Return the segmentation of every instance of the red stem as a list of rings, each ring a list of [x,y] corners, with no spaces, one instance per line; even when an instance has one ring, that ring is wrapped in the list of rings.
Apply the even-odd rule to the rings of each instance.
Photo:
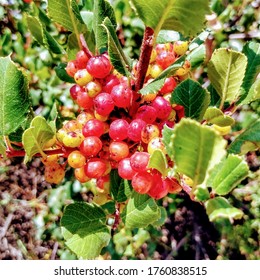
[[[82,48],[86,54],[89,58],[93,57],[93,55],[91,51],[90,51],[88,47],[85,39],[83,35],[84,34],[80,34],[80,40],[82,47]]]

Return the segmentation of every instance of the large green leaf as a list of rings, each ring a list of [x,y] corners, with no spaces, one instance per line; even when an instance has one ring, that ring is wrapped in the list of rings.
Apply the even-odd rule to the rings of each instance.
[[[260,44],[252,41],[246,44],[243,49],[243,53],[247,56],[248,62],[245,75],[241,89],[241,97],[239,101],[239,103],[246,104],[250,103],[252,101],[250,97],[248,97],[248,92],[250,96],[249,91],[256,78],[260,71]]]
[[[241,158],[235,155],[229,155],[229,156],[213,169],[212,172],[207,181],[207,185],[213,188],[214,192],[219,195],[225,195],[232,191],[248,174],[249,169],[247,163]]]
[[[28,27],[32,35],[38,43],[46,47],[51,51],[54,53],[59,54],[61,54],[63,51],[61,47],[55,39],[48,33],[46,29],[37,17],[35,17],[27,15],[27,17],[26,18]]]
[[[15,131],[24,123],[26,119],[31,105],[28,93],[28,80],[23,71],[19,69],[12,61],[9,56],[0,58],[0,135],[8,135]]]
[[[214,87],[221,98],[221,106],[222,108],[225,101],[232,102],[236,101],[239,95],[239,91],[243,81],[247,64],[247,59],[245,55],[239,52],[233,50],[221,48],[216,50],[215,50],[209,63],[208,64],[208,75],[211,82]]]
[[[104,22],[105,18],[109,19],[115,30],[116,28],[116,20],[113,8],[112,7],[108,1],[104,0],[95,0],[94,3],[94,11],[93,24],[93,28],[95,36],[96,46],[97,50],[102,53],[106,48],[107,47],[108,39],[106,30],[102,27],[102,23]]]
[[[31,158],[37,153],[41,153],[44,157],[43,148],[44,150],[44,145],[51,139],[52,139],[54,135],[54,131],[44,118],[40,116],[38,116],[33,119],[29,128],[24,131],[22,138],[22,142],[27,156],[26,160],[31,160]]]
[[[102,208],[94,204],[84,203],[75,203],[67,206],[61,219],[62,232],[64,237],[66,241],[66,245],[80,258],[87,259],[94,259],[99,255],[102,248],[108,245],[110,238],[110,234],[108,229],[105,224],[106,220],[106,216]]]
[[[260,143],[260,121],[258,118],[258,120],[254,122],[242,133],[232,142],[228,149],[229,154],[230,153],[239,154],[244,143],[246,142],[250,142],[255,143],[255,144]]]
[[[235,219],[241,219],[243,215],[243,213],[241,210],[231,206],[231,205],[228,201],[228,200],[222,197],[217,197],[207,201],[205,204],[206,208],[206,211],[209,217],[210,221],[213,221],[221,218],[225,218],[230,220]]]
[[[121,178],[118,174],[117,170],[112,170],[110,174],[111,190],[111,194],[113,199],[118,202],[123,202],[127,200],[131,195],[132,193],[132,189],[128,181]]]
[[[136,9],[139,16],[142,19],[146,26],[148,26],[154,29],[157,35],[161,29],[169,30],[173,30],[177,31],[181,33],[185,36],[191,36],[195,35],[203,29],[205,22],[205,15],[210,13],[208,0],[192,0],[188,1],[178,0],[153,0],[149,1],[145,0],[131,0],[131,1]]]
[[[125,76],[130,76],[131,67],[131,63],[130,59],[126,56],[121,46],[116,33],[114,27],[109,18],[106,18],[103,23],[102,25],[105,29],[107,33],[108,39],[108,51],[110,60],[115,69],[120,73]]]
[[[127,228],[140,228],[145,227],[159,220],[161,216],[161,212],[155,201],[150,196],[146,195],[142,195],[135,192],[134,192],[123,212],[121,217],[124,223]]]
[[[76,0],[48,0],[48,14],[53,20],[61,25],[68,30],[72,32],[76,35],[78,44],[78,46],[82,46],[81,45],[79,38],[80,33],[85,29],[85,26],[81,17],[80,14],[77,4]]]
[[[189,79],[187,79],[181,83],[177,86],[172,94],[171,99],[171,103],[174,104],[178,104],[183,106],[185,110],[185,116],[196,120],[201,121],[210,102],[210,96],[207,90],[202,87],[199,83],[193,80]]]
[[[225,154],[226,141],[213,130],[210,127],[204,126],[193,120],[183,118],[174,128],[169,142],[164,138],[164,142],[170,151],[174,162],[178,172],[182,173],[189,177],[193,180],[193,187],[203,182],[208,171],[216,164],[220,161]]]
[[[234,119],[229,116],[224,114],[221,110],[215,107],[209,107],[206,111],[204,118],[208,123],[214,124],[222,127],[234,125]]]

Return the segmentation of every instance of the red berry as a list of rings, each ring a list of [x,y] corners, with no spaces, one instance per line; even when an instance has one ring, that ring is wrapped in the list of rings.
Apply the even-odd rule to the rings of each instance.
[[[164,183],[162,179],[160,174],[155,174],[153,175],[154,181],[154,183],[150,189],[148,193],[152,198],[157,199],[157,200],[162,198],[168,194],[168,185]]]
[[[77,101],[76,101],[79,106],[85,109],[89,109],[92,108],[94,103],[93,104],[93,99],[90,97],[89,96],[86,91],[79,91],[77,97]]]
[[[104,160],[97,158],[92,158],[85,164],[84,168],[86,176],[87,176],[90,178],[99,178],[103,176],[106,170],[107,166],[106,167],[106,163]]]
[[[165,69],[169,66],[175,61],[175,57],[174,53],[168,51],[164,51],[160,53],[159,53],[157,57],[156,58],[156,63],[161,67],[163,68],[161,69]]]
[[[94,103],[95,109],[98,114],[102,116],[107,116],[113,111],[114,107],[114,103],[112,98],[110,94],[102,92],[103,93],[98,94],[94,99]]]
[[[156,109],[153,107],[148,105],[144,105],[140,107],[139,107],[136,114],[136,119],[141,119],[146,122],[146,123],[151,124],[155,121],[157,116]]]
[[[121,160],[118,165],[118,173],[121,178],[129,180],[132,180],[133,177],[136,173],[136,171],[134,171],[130,163],[130,158],[125,158]]]
[[[76,55],[76,59],[79,70],[80,69],[86,68],[87,63],[89,59],[89,58],[85,52],[86,51],[80,50]]]
[[[172,108],[170,102],[168,101],[164,98],[160,96],[158,96],[153,100],[152,105],[156,110],[157,114],[157,118],[162,119],[167,119],[171,112]]]
[[[148,164],[150,157],[149,153],[145,152],[135,152],[130,158],[130,163],[132,168],[137,172],[142,172],[147,171],[148,167]]]
[[[92,156],[94,156],[98,154],[98,153],[102,148],[102,143],[100,139],[98,137],[94,136],[88,136],[90,137],[86,137],[80,145],[80,151],[83,155],[87,157]]]
[[[127,134],[129,126],[128,122],[126,120],[122,119],[118,119],[116,120],[115,120],[110,124],[109,133],[110,138],[114,140],[119,140],[119,141],[123,140],[127,138]]]
[[[111,92],[114,86],[118,85],[120,83],[119,78],[112,74],[108,75],[103,81],[103,91],[108,93],[112,93]]]
[[[163,86],[160,91],[162,94],[171,93],[175,88],[177,84],[175,79],[173,77],[170,77],[166,78],[166,79]]]
[[[93,77],[103,79],[101,78],[105,78],[109,74],[112,69],[112,66],[108,58],[104,55],[99,55],[101,56],[95,56],[90,58],[88,62],[86,67],[88,71]]]
[[[66,67],[66,71],[69,76],[74,77],[75,74],[78,70],[77,61],[75,60],[71,60],[73,61],[69,61]]]
[[[144,173],[137,173],[133,176],[132,181],[132,186],[135,191],[141,194],[143,194],[148,193],[151,188],[153,185],[154,180],[152,175],[151,174],[147,172],[142,172]]]
[[[76,100],[77,98],[77,96],[80,91],[84,91],[84,89],[78,85],[76,84],[74,85],[70,88],[70,95],[73,100]]]
[[[129,139],[136,142],[141,141],[141,132],[143,128],[144,127],[146,126],[146,122],[140,119],[135,119],[129,124],[128,135]]]
[[[105,126],[103,122],[99,120],[95,119],[91,119],[86,122],[82,129],[82,133],[85,137],[90,136],[95,136],[100,137],[103,133],[104,135],[105,127]]]
[[[122,141],[114,141],[113,143],[112,141],[109,147],[110,157],[112,160],[119,161],[125,158],[129,155],[129,149],[128,144]]]
[[[119,84],[112,88],[111,95],[113,100],[116,106],[122,108],[127,108],[131,105],[133,94],[131,89],[125,85],[121,84]]]

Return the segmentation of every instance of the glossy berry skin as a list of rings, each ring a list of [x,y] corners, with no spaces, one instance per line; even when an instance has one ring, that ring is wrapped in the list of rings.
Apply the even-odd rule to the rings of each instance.
[[[71,152],[68,157],[68,163],[71,167],[75,168],[79,168],[83,166],[86,162],[86,158],[85,157],[81,152],[76,150],[76,151]]]
[[[128,135],[129,139],[130,139],[135,142],[137,142],[141,141],[141,132],[143,128],[144,127],[146,126],[146,122],[140,119],[135,119],[129,124]]]
[[[106,176],[99,177],[96,181],[96,185],[99,192],[102,193],[108,194],[110,190],[110,176],[108,175],[104,175]]]
[[[77,100],[76,101],[79,106],[85,109],[89,109],[92,108],[94,103],[93,104],[93,99],[90,97],[89,96],[86,91],[80,91],[77,96]]]
[[[85,164],[84,168],[86,176],[87,176],[90,178],[99,178],[103,176],[106,170],[106,162],[103,160],[99,158],[92,158]]]
[[[100,139],[96,136],[89,136],[84,139],[79,148],[80,148],[80,152],[85,156],[87,157],[92,156],[96,156],[102,148],[102,143]]]
[[[153,107],[148,105],[144,105],[140,107],[139,107],[136,114],[135,118],[137,119],[141,119],[147,123],[148,124],[152,124],[156,120],[157,114],[156,109]]]
[[[112,88],[111,95],[116,107],[123,108],[128,108],[131,104],[133,96],[132,90],[125,85],[123,84],[119,84]]]
[[[141,141],[144,143],[148,144],[153,138],[158,137],[159,137],[160,133],[160,131],[157,125],[152,124],[148,124],[142,129],[141,134]]]
[[[174,90],[177,85],[177,84],[176,80],[172,77],[170,77],[166,78],[166,79],[163,86],[160,91],[163,94],[170,93]]]
[[[154,180],[153,177],[150,173],[146,172],[141,172],[143,173],[137,173],[133,176],[132,181],[132,186],[135,191],[141,194],[144,194],[149,192],[149,191],[152,187],[154,183],[153,184]]]
[[[111,142],[109,146],[110,158],[115,161],[119,161],[125,158],[129,155],[129,149],[128,144],[122,141],[113,141],[115,142]]]
[[[164,52],[159,53],[157,57],[156,58],[156,62],[162,69],[166,69],[169,66],[175,61],[175,57],[174,53],[166,51],[162,51]]]
[[[148,165],[150,157],[149,153],[145,152],[135,152],[130,158],[130,163],[133,170],[137,172],[142,172],[147,171],[148,167]]]
[[[110,71],[112,70],[112,66],[108,58],[104,55],[99,55],[101,56],[95,56],[90,58],[88,62],[86,67],[88,71],[93,77],[97,78],[102,79],[109,75]]]
[[[87,63],[89,59],[89,58],[85,52],[86,51],[81,50],[77,52],[76,57],[77,64],[79,69],[87,68],[86,67]]]
[[[78,168],[77,167],[74,171],[74,175],[77,180],[82,183],[85,183],[91,180],[92,179],[88,177],[85,173],[85,170],[83,165],[82,167]]]
[[[77,84],[81,86],[85,86],[88,83],[93,80],[93,76],[85,69],[80,69],[75,73],[74,78]]]
[[[73,100],[76,100],[77,98],[78,93],[82,91],[84,91],[84,89],[78,85],[76,84],[74,85],[70,88],[70,95]]]
[[[147,149],[148,152],[151,156],[152,154],[155,150],[161,150],[165,155],[166,153],[166,149],[164,144],[162,140],[163,139],[159,137],[155,137],[151,139],[148,144]]]
[[[64,145],[68,147],[74,148],[79,146],[81,143],[83,139],[82,140],[82,135],[80,135],[80,134],[73,131],[69,131],[71,132],[67,132],[67,134],[63,137],[63,141],[62,139]]]
[[[123,140],[127,138],[127,134],[129,126],[128,122],[126,120],[122,119],[118,119],[116,120],[115,120],[110,124],[109,133],[110,138],[114,140],[119,140],[119,141]]]
[[[167,119],[171,112],[172,108],[170,102],[166,100],[166,99],[161,96],[157,96],[153,101],[152,104],[152,108],[153,106],[156,110],[157,114],[157,118],[162,119],[162,120]]]
[[[93,98],[99,94],[102,90],[102,86],[101,83],[95,80],[96,81],[90,81],[86,86],[86,90],[89,96]]]
[[[168,192],[173,194],[174,193],[179,193],[182,189],[181,185],[178,182],[175,178],[168,178],[167,176],[167,178],[163,180],[163,183],[167,186],[168,190]]]
[[[103,91],[109,93],[111,93],[112,90],[115,86],[120,84],[119,78],[112,74],[109,75],[103,80]]]
[[[75,74],[78,70],[77,62],[76,60],[73,60],[69,61],[66,67],[66,71],[69,76],[74,77]]]
[[[133,177],[136,173],[135,169],[134,171],[130,163],[130,158],[125,158],[121,160],[118,165],[118,173],[121,178],[129,180],[132,180]]]
[[[98,94],[94,99],[94,106],[95,110],[99,115],[103,116],[107,116],[113,111],[114,107],[114,102],[110,94],[102,92],[103,93]]]
[[[154,183],[152,187],[150,189],[148,193],[151,197],[157,200],[162,198],[166,196],[168,193],[168,188],[167,184],[164,184],[160,174],[155,174],[154,177]]]
[[[86,122],[82,129],[82,133],[84,137],[93,136],[95,136],[100,137],[103,133],[104,135],[105,128],[104,123],[102,121],[95,119],[91,119]]]

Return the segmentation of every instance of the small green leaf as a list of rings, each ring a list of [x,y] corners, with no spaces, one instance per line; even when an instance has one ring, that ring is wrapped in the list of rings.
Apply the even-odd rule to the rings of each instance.
[[[160,206],[159,208],[160,212],[160,217],[157,221],[153,223],[153,226],[158,227],[164,225],[166,220],[168,216],[166,209],[164,207]]]
[[[232,142],[228,149],[228,152],[231,153],[238,154],[241,152],[241,148],[243,144],[247,141],[257,144],[259,141],[260,143],[260,121],[259,119],[254,122],[242,133]]]
[[[146,95],[152,93],[157,93],[162,87],[164,83],[166,78],[173,75],[175,71],[182,67],[185,61],[186,57],[184,54],[182,57],[181,57],[177,60],[170,66],[167,68],[155,79],[139,91],[142,95]]]
[[[206,211],[209,217],[210,221],[212,221],[216,220],[220,218],[231,219],[229,220],[236,219],[241,219],[243,215],[243,213],[241,210],[231,206],[227,199],[226,199],[222,197],[217,197],[207,201],[205,204],[206,208]]]
[[[250,97],[248,97],[248,92],[250,96],[249,92],[251,87],[260,71],[260,44],[252,41],[246,44],[243,49],[243,53],[247,56],[248,62],[243,83],[241,87],[241,97],[238,103],[247,104],[250,102]]]
[[[196,202],[197,201],[205,201],[209,199],[210,198],[210,194],[208,188],[206,186],[200,185],[198,186],[197,187],[194,192]]]
[[[73,78],[67,74],[66,69],[65,69],[67,65],[68,64],[63,63],[59,63],[55,68],[54,66],[54,69],[56,73],[60,80],[70,83],[75,83],[75,82],[74,78]]]
[[[127,228],[143,228],[159,220],[160,216],[160,210],[155,201],[150,196],[146,195],[142,195],[135,192],[134,192],[123,212],[121,216],[124,223]]]
[[[248,104],[259,99],[260,99],[260,79],[257,79],[250,88],[246,97],[241,101],[243,102],[240,102],[241,105]]]
[[[213,188],[214,192],[219,195],[225,195],[232,191],[248,174],[249,169],[248,166],[245,161],[241,158],[235,155],[230,155],[225,159],[221,162],[221,163],[214,167],[210,176],[208,180],[207,181],[207,185]]]
[[[220,48],[220,49],[215,50],[209,63],[208,64],[208,75],[211,82],[214,88],[215,88],[222,100],[221,107],[222,107],[225,101],[234,102],[238,98],[239,94],[239,90],[242,84],[247,64],[247,59],[245,55],[241,53],[237,52],[233,50]]]
[[[178,104],[183,106],[185,110],[185,116],[196,120],[201,121],[208,106],[210,102],[210,96],[206,89],[205,89],[197,82],[193,80],[189,79],[187,79],[179,84],[175,89],[172,94],[171,99],[171,103],[174,104]]]
[[[125,201],[131,196],[132,192],[132,188],[127,180],[122,179],[118,174],[117,170],[112,170],[110,174],[111,190],[111,195],[114,200],[118,202],[123,202]]]
[[[2,155],[5,160],[6,158],[6,147],[4,143],[3,138],[4,137],[0,136],[0,155]]]
[[[108,39],[108,51],[111,63],[118,72],[125,76],[130,76],[131,67],[131,63],[130,58],[129,58],[125,55],[123,50],[121,46],[116,33],[114,27],[109,18],[106,18],[103,23],[102,25],[105,29],[107,33]]]
[[[102,27],[102,23],[104,22],[105,18],[109,19],[114,29],[116,29],[117,23],[116,24],[116,19],[113,8],[112,7],[108,1],[104,0],[98,0],[94,1],[94,9],[93,28],[95,36],[96,46],[97,50],[102,53],[106,48],[107,47],[108,39],[106,30]]]
[[[136,9],[139,16],[142,19],[146,26],[148,26],[154,29],[157,35],[161,29],[169,30],[173,30],[177,31],[181,33],[185,36],[191,36],[195,35],[203,29],[205,22],[205,15],[210,13],[208,0],[192,0],[188,1],[178,0],[153,0],[149,1],[145,0],[133,0],[131,1]],[[194,9],[190,8],[192,7],[197,7]]]
[[[224,114],[221,110],[215,107],[209,107],[206,112],[204,116],[204,119],[209,123],[217,125],[222,127],[229,126],[233,125],[234,123],[234,119],[229,116]]]
[[[17,130],[25,121],[28,115],[29,110],[31,105],[28,92],[28,80],[23,71],[19,69],[13,62],[9,56],[7,57],[1,57],[0,60],[0,125],[0,136],[8,135]]]
[[[166,148],[167,153],[172,159],[174,155],[173,153],[173,149],[170,146],[169,144],[171,140],[172,134],[173,136],[174,131],[171,127],[170,129],[167,125],[164,125],[162,133],[163,137],[163,142]]]
[[[36,154],[36,153],[40,153],[44,156],[43,150],[46,143],[48,141],[53,138],[55,134],[52,128],[51,127],[43,117],[39,116],[38,116],[33,119],[29,128],[25,130],[22,137],[22,141],[28,160],[31,160],[32,156]]]
[[[167,169],[168,165],[167,164],[167,160],[165,154],[160,150],[155,150],[152,154],[149,161],[148,166],[150,168],[154,168],[160,172],[163,176],[167,176],[168,171]]]
[[[80,258],[87,259],[93,259],[97,257],[100,253],[103,247],[107,246],[109,242],[110,238],[110,234],[108,229],[105,224],[106,220],[106,216],[102,208],[94,204],[84,203],[74,203],[66,206],[63,216],[61,219],[62,233],[66,241],[66,245]]]
[[[220,161],[225,154],[226,141],[212,129],[210,127],[204,126],[193,120],[183,118],[174,128],[168,144],[164,138],[164,142],[173,155],[172,159],[175,163],[177,171],[184,174],[192,179],[195,187],[203,182],[208,171],[216,164]]]

